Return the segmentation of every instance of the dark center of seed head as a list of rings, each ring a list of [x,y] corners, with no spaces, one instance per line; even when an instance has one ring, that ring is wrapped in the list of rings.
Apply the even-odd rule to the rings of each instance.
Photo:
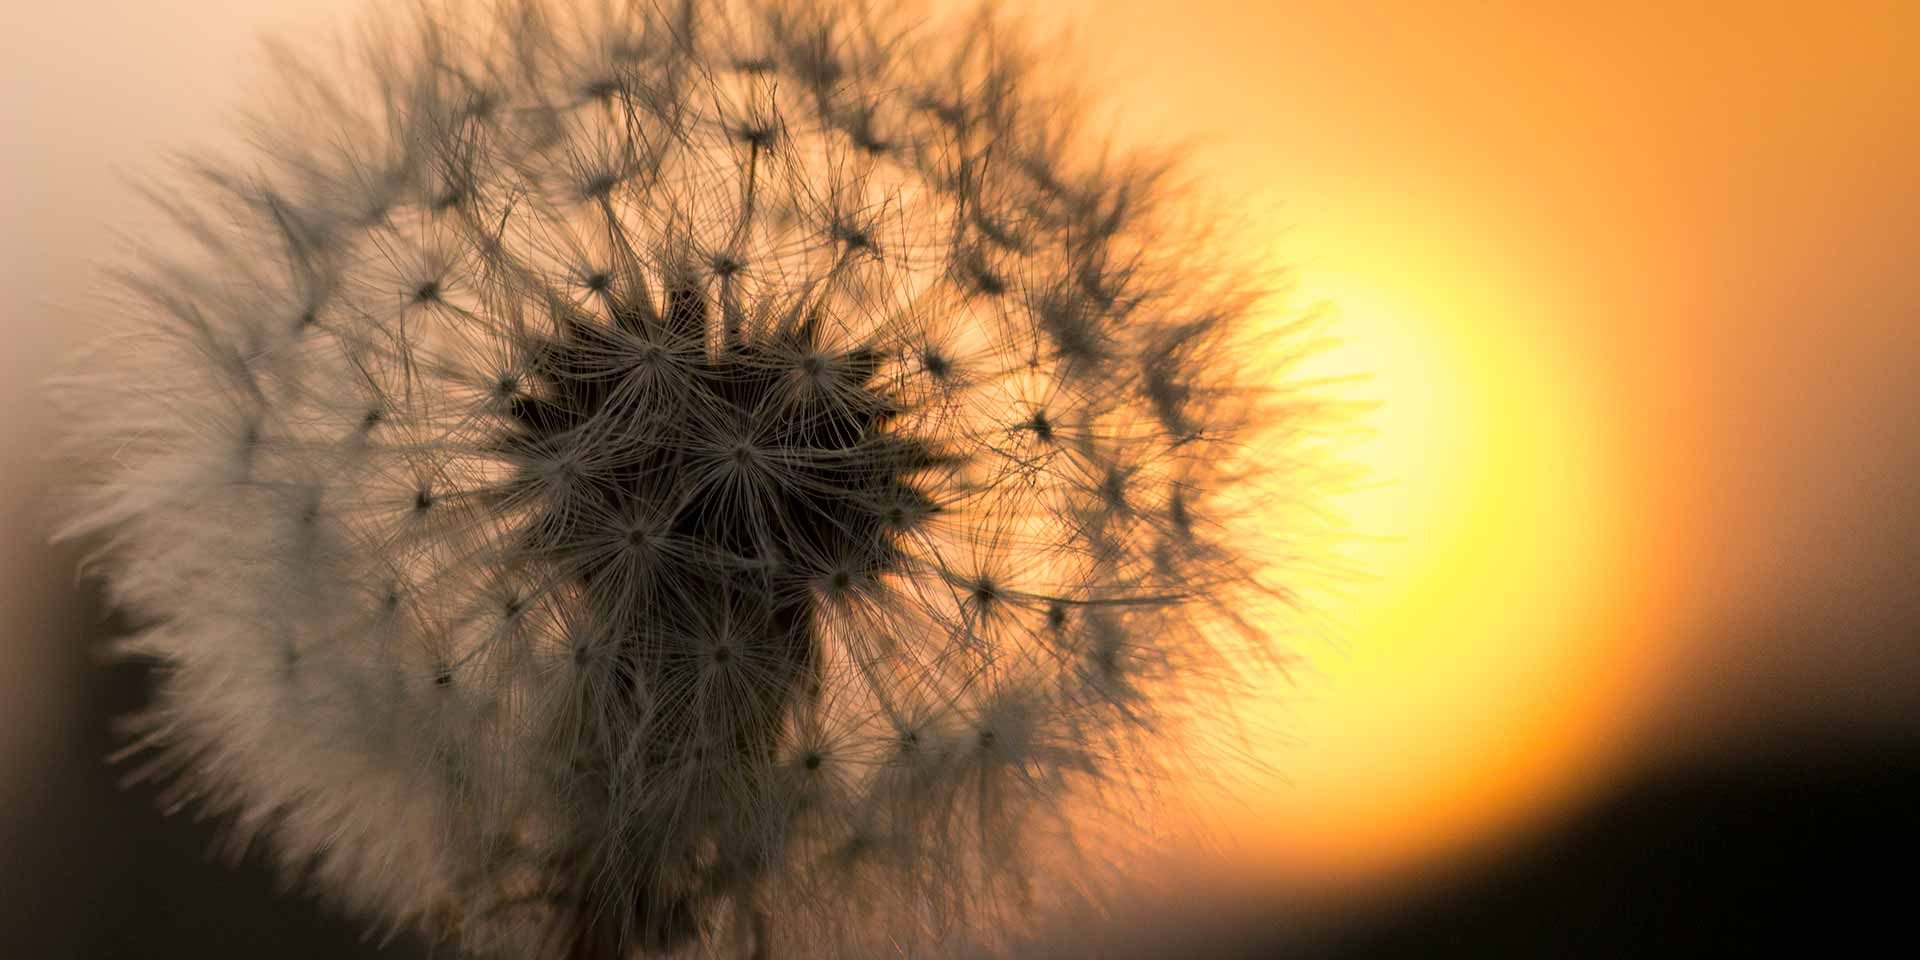
[[[659,357],[694,374],[663,385],[658,409],[619,409],[620,415],[647,419],[649,441],[597,465],[530,517],[521,535],[532,546],[564,560],[596,637],[593,662],[608,670],[599,708],[609,715],[630,716],[649,689],[681,689],[730,674],[733,658],[751,663],[752,681],[712,711],[650,734],[635,750],[645,764],[673,764],[706,750],[748,772],[787,743],[792,704],[819,695],[819,631],[825,603],[809,585],[867,583],[901,563],[899,522],[934,509],[908,480],[934,456],[911,438],[890,436],[876,444],[889,404],[868,386],[877,365],[859,354],[827,352],[811,341],[777,346],[746,337],[718,355],[663,350]],[[582,322],[559,334],[521,382],[501,380],[508,429],[497,443],[520,464],[520,480],[535,490],[549,484],[555,443],[628,401],[619,378],[598,375],[604,357],[663,334],[648,324],[664,319],[668,333],[707,321],[702,294],[674,293],[669,282],[668,309],[656,319],[614,310],[608,326]],[[708,909],[721,894],[673,884],[641,886],[628,903],[644,925],[671,913],[688,913],[688,937],[697,929],[691,913]],[[749,503],[735,483],[687,465],[696,450],[738,473],[767,458],[779,463],[781,483],[758,485]],[[844,391],[795,398],[790,377],[807,359],[840,377]],[[607,536],[662,544],[642,564],[604,547]],[[680,862],[653,864],[654,875],[692,874],[744,868]],[[616,519],[637,510],[650,517],[645,534]],[[718,631],[660,629],[660,623],[725,625]],[[714,443],[741,422],[755,432]],[[522,392],[542,398],[539,404],[517,402]]]
[[[582,184],[581,191],[582,195],[589,199],[596,199],[608,196],[619,183],[619,179],[614,173],[600,173],[589,178]]]

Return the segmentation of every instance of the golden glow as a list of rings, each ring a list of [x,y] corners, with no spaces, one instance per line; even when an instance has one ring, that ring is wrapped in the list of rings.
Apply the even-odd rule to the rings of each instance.
[[[1346,585],[1322,612],[1334,642],[1305,649],[1314,669],[1297,688],[1273,694],[1284,713],[1277,724],[1296,742],[1271,758],[1290,781],[1256,807],[1270,851],[1289,866],[1351,873],[1398,865],[1465,840],[1552,797],[1589,772],[1596,758],[1593,740],[1625,707],[1633,658],[1622,656],[1619,618],[1599,602],[1618,575],[1606,451],[1576,364],[1513,312],[1530,301],[1494,264],[1376,261],[1365,247],[1317,238],[1318,265],[1303,274],[1300,297],[1334,304],[1338,345],[1309,362],[1303,375],[1364,377],[1340,392],[1374,404],[1351,456],[1373,479],[1334,500],[1355,534],[1344,553],[1363,579]]]
[[[1110,101],[1124,141],[1164,144],[1181,156],[1204,193],[1225,198],[1300,283],[1294,307],[1329,301],[1343,345],[1316,362],[1318,373],[1371,373],[1349,393],[1378,400],[1374,435],[1355,450],[1378,484],[1339,498],[1360,533],[1349,556],[1369,577],[1322,604],[1322,630],[1292,642],[1308,661],[1295,686],[1273,691],[1273,770],[1243,822],[1260,858],[1308,884],[1328,875],[1367,876],[1504,836],[1525,819],[1549,814],[1631,755],[1649,756],[1677,737],[1699,701],[1744,701],[1727,677],[1786,686],[1832,659],[1802,651],[1759,662],[1719,621],[1769,609],[1815,558],[1855,558],[1873,538],[1834,526],[1860,510],[1813,507],[1868,490],[1895,499],[1891,450],[1910,449],[1882,396],[1911,379],[1914,232],[1920,140],[1910,116],[1920,82],[1911,54],[1914,5],[1868,0],[1815,7],[1599,5],[1577,10],[1513,2],[1468,7],[1379,0],[1263,4],[1241,0],[1089,0],[1071,5],[1098,63],[1083,78]]]

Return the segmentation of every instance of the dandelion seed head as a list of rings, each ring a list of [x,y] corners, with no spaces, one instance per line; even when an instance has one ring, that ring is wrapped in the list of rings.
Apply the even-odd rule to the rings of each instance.
[[[1168,731],[1214,710],[1269,641],[1257,618],[1274,591],[1242,531],[1246,505],[1270,494],[1273,423],[1308,417],[1311,405],[1275,401],[1246,372],[1252,282],[1163,210],[1161,170],[1122,160],[1083,130],[1007,24],[990,17],[918,29],[896,11],[849,0],[684,0],[588,4],[503,0],[482,18],[420,9],[372,27],[354,54],[328,60],[285,55],[284,84],[245,164],[205,164],[198,207],[170,207],[200,246],[130,271],[125,321],[91,358],[74,447],[101,462],[70,529],[97,538],[114,599],[149,623],[123,646],[167,665],[161,691],[135,726],[177,801],[220,811],[350,909],[491,956],[615,959],[654,954],[848,955],[1006,948],[1054,888],[1092,886],[1091,873],[1056,869],[1107,810],[1141,802],[1168,773]]]

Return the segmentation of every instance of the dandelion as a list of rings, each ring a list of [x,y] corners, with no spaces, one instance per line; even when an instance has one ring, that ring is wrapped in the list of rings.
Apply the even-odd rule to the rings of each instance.
[[[130,308],[76,380],[76,446],[95,462],[70,534],[93,536],[115,600],[143,623],[123,647],[162,668],[153,706],[131,722],[140,775],[165,777],[171,803],[230,813],[235,827],[354,911],[489,956],[613,959],[656,954],[854,955],[1004,949],[1035,911],[1090,885],[1092,873],[1047,866],[1092,861],[1100,809],[1128,815],[1172,764],[1186,720],[1210,712],[1267,639],[1250,612],[1273,593],[1233,533],[1258,479],[1272,477],[1306,404],[1275,403],[1246,377],[1248,273],[1228,268],[1161,206],[1163,170],[1093,148],[1005,25],[985,15],[950,29],[905,29],[897,16],[855,3],[609,1],[593,7],[516,0],[481,15],[396,18],[338,61],[285,58],[285,87],[245,162],[194,165],[196,188],[155,192],[198,249],[152,255],[125,274]]]

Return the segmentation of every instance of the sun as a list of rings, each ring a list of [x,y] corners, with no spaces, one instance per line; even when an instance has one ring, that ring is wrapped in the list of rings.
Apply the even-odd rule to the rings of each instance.
[[[1604,769],[1633,706],[1647,659],[1626,557],[1618,541],[1617,467],[1574,356],[1527,309],[1534,301],[1495,265],[1387,262],[1322,239],[1316,260],[1301,272],[1297,300],[1327,305],[1332,344],[1296,373],[1331,380],[1333,393],[1364,405],[1347,455],[1367,478],[1330,499],[1349,532],[1340,550],[1343,566],[1358,572],[1326,587],[1314,618],[1320,628],[1295,642],[1308,670],[1269,695],[1271,727],[1286,734],[1266,755],[1281,777],[1253,807],[1260,861],[1299,875],[1371,877],[1427,862],[1551,809]]]

